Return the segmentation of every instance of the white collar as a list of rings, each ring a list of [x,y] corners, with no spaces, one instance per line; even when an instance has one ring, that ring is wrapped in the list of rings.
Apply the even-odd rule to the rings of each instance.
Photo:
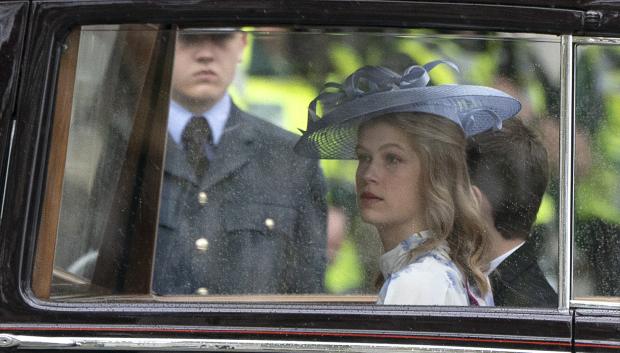
[[[499,266],[504,260],[518,249],[525,244],[525,241],[510,250],[494,259],[489,263],[489,267],[486,273],[487,275],[489,274]]]
[[[399,243],[397,246],[383,254],[380,259],[380,268],[384,278],[388,278],[389,275],[398,271],[416,259],[410,259],[410,252],[416,248],[432,235],[431,230],[426,230],[416,233],[415,233],[408,238]]]
[[[207,120],[211,129],[214,144],[218,144],[222,135],[231,109],[232,103],[229,95],[225,94],[211,109],[197,116],[204,116]],[[168,130],[172,138],[177,144],[181,144],[181,136],[186,125],[194,114],[190,112],[178,103],[171,100],[169,109]]]

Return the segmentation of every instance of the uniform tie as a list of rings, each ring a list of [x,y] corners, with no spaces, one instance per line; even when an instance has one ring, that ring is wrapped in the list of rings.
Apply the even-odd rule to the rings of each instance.
[[[213,138],[209,124],[205,117],[201,116],[193,116],[183,131],[181,140],[186,151],[188,163],[193,167],[196,174],[200,179],[203,176],[207,169],[209,164],[209,152],[212,148]]]

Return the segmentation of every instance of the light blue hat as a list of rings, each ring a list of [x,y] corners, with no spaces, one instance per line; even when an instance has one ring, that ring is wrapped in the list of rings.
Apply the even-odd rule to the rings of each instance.
[[[357,142],[357,130],[360,124],[375,117],[397,112],[414,112],[431,114],[446,118],[460,126],[468,137],[490,129],[501,129],[502,121],[516,115],[521,109],[520,102],[504,92],[490,87],[469,85],[449,85],[427,86],[430,81],[428,72],[440,64],[445,64],[458,71],[457,65],[445,60],[437,60],[422,66],[414,65],[405,70],[402,76],[384,67],[367,66],[359,69],[345,79],[344,84],[326,83],[322,92],[308,105],[308,127],[294,147],[295,152],[306,157],[326,159],[355,159],[355,149]],[[324,116],[320,117],[316,114],[317,103],[321,103]]]

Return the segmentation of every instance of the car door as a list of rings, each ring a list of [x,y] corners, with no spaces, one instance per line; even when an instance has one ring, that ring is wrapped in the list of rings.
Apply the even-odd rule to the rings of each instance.
[[[196,3],[133,1],[32,1],[15,112],[2,116],[3,126],[15,125],[6,184],[0,243],[2,321],[0,325],[0,346],[18,349],[165,351],[416,351],[528,351],[569,352],[572,348],[573,318],[569,304],[570,254],[571,150],[572,33],[582,30],[586,11],[559,6],[399,1],[220,2],[206,1]],[[252,274],[226,282],[232,285],[275,283],[272,288],[288,278],[287,267],[271,260],[254,267],[230,260],[229,252],[211,252],[228,240],[205,233],[172,244],[170,267],[184,269],[166,280],[180,282],[187,291],[164,295],[152,287],[157,268],[158,238],[178,227],[177,197],[165,191],[167,150],[172,147],[167,133],[176,40],[182,31],[225,35],[232,30],[246,35],[248,43],[229,94],[239,108],[290,131],[305,130],[307,106],[288,107],[286,95],[296,92],[297,102],[319,94],[325,81],[340,81],[362,65],[386,65],[400,71],[409,64],[445,58],[455,62],[462,72],[439,68],[430,76],[435,84],[465,83],[487,85],[507,91],[522,102],[521,119],[538,128],[548,145],[552,169],[550,188],[538,217],[534,233],[539,263],[548,282],[558,292],[558,304],[551,307],[481,307],[383,306],[375,304],[380,246],[372,228],[363,223],[356,212],[353,180],[355,161],[320,162],[325,184],[317,187],[324,212],[318,216],[342,227],[340,237],[325,230],[319,250],[326,254],[295,268],[301,271],[319,264],[322,283],[310,290],[287,290],[226,291],[206,280],[205,285],[184,286],[189,271],[216,272],[218,264]],[[254,193],[249,175],[211,212],[220,213],[231,202],[235,207],[216,218],[229,236],[245,236],[235,247],[244,250],[243,260],[265,260],[295,251],[290,235],[311,215],[306,208],[289,209],[281,197],[291,186],[283,184],[271,185],[271,198],[239,202],[238,197]],[[202,208],[219,199],[216,192],[182,189]],[[22,24],[25,5],[8,4],[22,10],[8,17]],[[284,167],[294,171],[300,162],[294,158]],[[24,27],[12,27],[10,34],[19,38]],[[268,80],[271,85],[242,84]]]

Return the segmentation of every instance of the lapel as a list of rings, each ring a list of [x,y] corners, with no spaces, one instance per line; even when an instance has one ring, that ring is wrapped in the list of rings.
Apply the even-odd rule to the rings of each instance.
[[[198,184],[195,174],[191,167],[188,163],[182,146],[176,143],[169,133],[167,134],[166,151],[164,169],[166,173],[173,175],[177,177],[188,181],[194,184]]]
[[[219,143],[216,148],[215,157],[209,164],[209,168],[200,185],[202,189],[208,189],[234,172],[250,161],[255,152],[254,142],[257,138],[257,134],[255,126],[251,123],[250,119],[254,119],[243,112],[233,104],[222,136]]]

